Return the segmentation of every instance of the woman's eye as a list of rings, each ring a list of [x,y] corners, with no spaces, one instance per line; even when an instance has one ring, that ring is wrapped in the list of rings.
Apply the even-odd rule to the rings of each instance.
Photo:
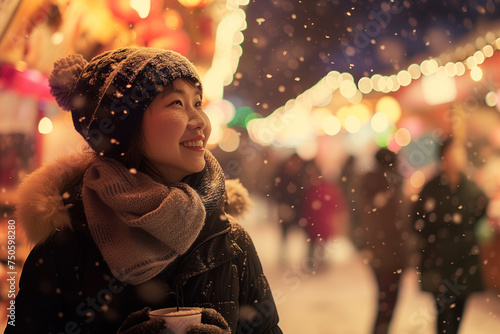
[[[182,106],[182,102],[180,100],[176,100],[171,103],[173,105],[178,105]]]
[[[200,101],[196,103],[196,107],[201,107],[202,105],[202,101]]]

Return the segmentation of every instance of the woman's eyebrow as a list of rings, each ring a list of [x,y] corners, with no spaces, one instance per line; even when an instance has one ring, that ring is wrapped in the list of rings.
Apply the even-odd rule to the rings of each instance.
[[[160,93],[162,97],[169,96],[167,95],[175,93],[182,94],[186,94],[185,90],[177,88],[173,88],[173,89],[164,90],[161,92]],[[202,94],[201,89],[197,88],[199,89],[196,89],[196,94],[200,96],[201,98]]]

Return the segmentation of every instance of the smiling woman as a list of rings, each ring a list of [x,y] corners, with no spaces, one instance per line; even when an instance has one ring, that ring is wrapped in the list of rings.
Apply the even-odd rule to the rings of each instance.
[[[170,182],[178,182],[188,175],[201,171],[205,166],[204,154],[206,144],[211,132],[211,127],[208,117],[204,112],[201,105],[202,95],[200,88],[192,81],[184,79],[177,79],[171,85],[166,87],[152,102],[143,115],[142,130],[145,155],[160,171],[164,179]]]
[[[76,157],[66,157],[35,172],[24,180],[19,189],[18,217],[34,247],[25,263],[16,300],[16,327],[8,326],[6,333],[74,332],[91,333],[162,333],[167,325],[160,319],[149,318],[149,310],[184,306],[202,308],[201,324],[190,326],[188,333],[231,333],[243,331],[255,333],[280,333],[277,310],[257,253],[248,234],[227,212],[234,212],[229,203],[243,210],[248,202],[248,192],[238,184],[227,190],[223,171],[216,159],[205,147],[212,127],[202,108],[203,89],[196,69],[186,58],[175,52],[158,49],[129,47],[106,52],[87,62],[79,55],[70,55],[56,62],[50,78],[51,91],[60,107],[71,112],[75,128],[90,145],[89,153]],[[48,307],[39,309],[41,302]]]

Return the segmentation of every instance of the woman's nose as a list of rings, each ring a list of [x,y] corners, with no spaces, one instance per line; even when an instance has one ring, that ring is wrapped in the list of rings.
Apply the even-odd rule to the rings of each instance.
[[[193,110],[190,114],[190,118],[188,122],[188,127],[192,129],[196,129],[198,128],[203,129],[206,127],[207,123],[203,111],[199,111]]]

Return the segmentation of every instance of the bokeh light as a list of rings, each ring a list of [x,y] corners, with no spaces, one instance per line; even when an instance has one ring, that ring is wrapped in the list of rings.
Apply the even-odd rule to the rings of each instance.
[[[410,177],[410,184],[415,188],[421,188],[425,183],[426,178],[423,172],[418,170],[418,171],[413,172],[411,176]]]
[[[384,113],[391,122],[396,123],[400,119],[401,115],[401,107],[398,101],[394,98],[390,96],[384,96],[376,103],[375,110],[376,113]]]
[[[485,101],[488,106],[490,107],[494,107],[497,105],[498,101],[498,97],[497,93],[493,92],[488,92],[485,97]]]
[[[397,144],[402,147],[405,146],[406,146],[410,143],[411,139],[411,135],[408,129],[404,128],[400,128],[395,134],[394,138]]]
[[[424,76],[422,79],[422,91],[425,101],[430,105],[436,105],[453,101],[457,95],[457,90],[456,83],[454,77],[450,77],[445,75],[437,74],[431,74],[433,75]]]
[[[51,120],[47,117],[44,117],[39,121],[38,128],[39,133],[44,134],[48,134],[52,132],[53,130],[53,124]]]
[[[483,76],[483,72],[482,72],[481,68],[477,67],[472,68],[470,72],[470,74],[471,78],[475,81],[479,81],[481,80]]]
[[[348,116],[347,116],[344,122],[344,126],[347,131],[352,134],[356,133],[360,130],[361,126],[361,120],[355,115],[350,115]]]
[[[395,138],[395,133],[391,133],[388,138],[387,143],[387,148],[392,151],[395,152],[399,151],[401,149],[401,145],[398,144]]]
[[[389,123],[389,119],[386,114],[380,112],[376,112],[373,116],[371,120],[371,126],[374,131],[379,133],[384,131],[388,129]]]
[[[322,125],[321,125],[324,132],[329,135],[335,135],[339,133],[341,129],[341,123],[339,119],[335,116],[333,115],[329,115],[323,119]]]
[[[223,130],[223,134],[221,139],[219,143],[218,144],[221,149],[222,150],[226,152],[233,152],[239,147],[240,143],[240,134],[235,130],[231,128],[227,128]]]

